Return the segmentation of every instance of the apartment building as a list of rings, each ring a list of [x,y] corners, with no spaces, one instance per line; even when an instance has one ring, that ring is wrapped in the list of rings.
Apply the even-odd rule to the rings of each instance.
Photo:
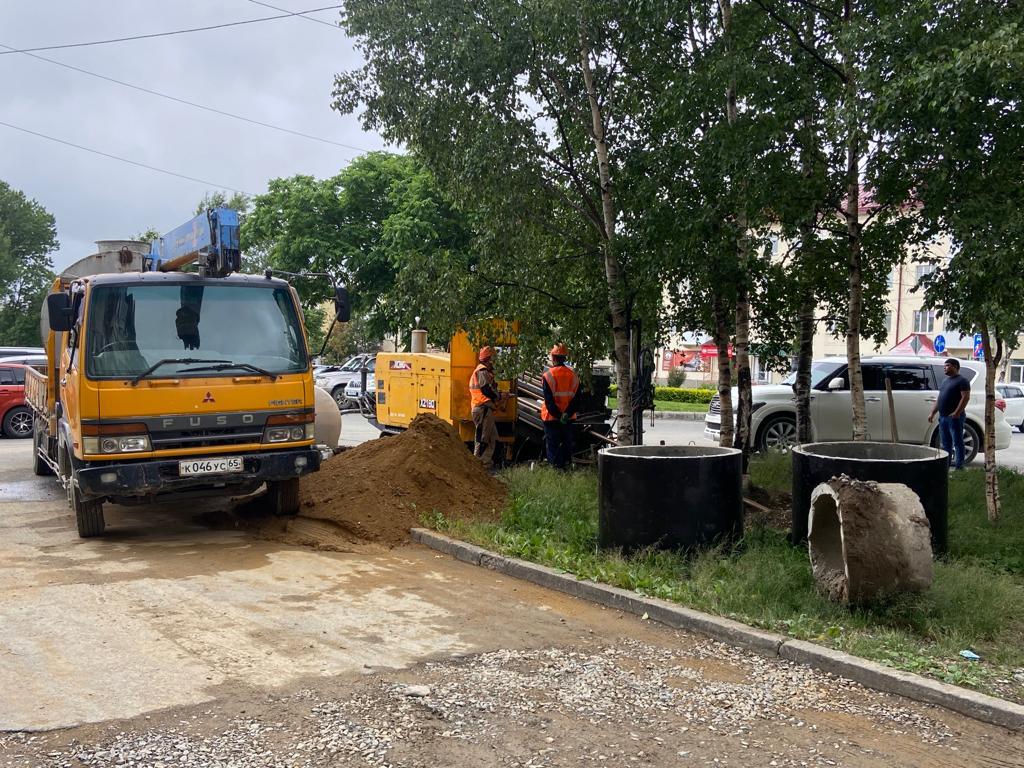
[[[974,357],[974,329],[958,329],[948,325],[945,318],[926,305],[923,289],[918,289],[922,279],[937,268],[931,259],[949,259],[951,242],[946,238],[938,238],[927,245],[927,256],[908,260],[895,267],[889,275],[885,310],[887,337],[882,345],[870,339],[861,339],[861,355],[888,353],[915,355],[936,355],[936,340],[941,337],[940,345],[945,347],[944,354],[964,359]],[[673,368],[683,366],[686,371],[686,386],[717,383],[717,349],[709,334],[680,334],[673,336],[665,347],[659,350],[656,358],[658,382],[664,383]],[[819,320],[812,349],[815,357],[846,356],[845,338],[834,336],[827,320]],[[1001,371],[1007,381],[1024,382],[1024,335]],[[751,358],[752,377],[755,383],[778,383],[786,374],[769,372],[755,355]],[[777,236],[771,236],[772,258],[781,258],[789,245]]]

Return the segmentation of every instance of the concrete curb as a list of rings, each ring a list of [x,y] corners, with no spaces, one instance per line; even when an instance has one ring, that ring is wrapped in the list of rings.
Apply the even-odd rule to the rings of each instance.
[[[739,622],[690,609],[660,599],[643,597],[633,592],[577,578],[573,575],[529,562],[506,557],[423,528],[415,528],[410,531],[414,541],[468,563],[486,568],[610,608],[641,616],[677,629],[687,630],[770,657],[777,657],[840,676],[876,690],[939,706],[980,721],[1024,732],[1024,706],[891,668],[832,649],[750,627]]]
[[[707,415],[706,410],[701,412],[685,411],[666,411],[654,410],[654,419],[697,421],[703,421]],[[650,411],[644,411],[645,418],[649,418]]]

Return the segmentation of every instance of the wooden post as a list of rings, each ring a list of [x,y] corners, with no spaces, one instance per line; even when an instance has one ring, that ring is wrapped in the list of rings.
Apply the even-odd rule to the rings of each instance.
[[[896,418],[894,410],[894,399],[892,391],[891,379],[889,375],[886,375],[885,380],[889,412],[891,435],[891,441],[898,444],[899,440]]]

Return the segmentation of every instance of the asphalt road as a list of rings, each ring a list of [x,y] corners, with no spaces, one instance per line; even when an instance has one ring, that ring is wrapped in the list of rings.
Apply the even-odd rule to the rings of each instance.
[[[261,539],[232,526],[225,501],[107,508],[108,534],[98,539],[80,540],[58,484],[29,474],[30,440],[0,442],[0,766],[419,766],[742,765],[867,765],[938,766],[1021,765],[1017,736],[947,712],[870,691],[779,660],[766,660],[465,565],[420,547],[324,552]],[[372,436],[365,424],[345,422],[349,442]]]

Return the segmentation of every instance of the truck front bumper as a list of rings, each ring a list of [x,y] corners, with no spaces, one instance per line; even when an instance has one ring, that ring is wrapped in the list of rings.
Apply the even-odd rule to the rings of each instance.
[[[321,462],[321,452],[314,448],[287,451],[243,454],[243,472],[181,476],[178,459],[152,460],[129,463],[97,463],[79,468],[75,473],[80,491],[86,498],[107,497],[114,498],[151,497],[171,493],[208,490],[213,493],[245,492],[267,481],[279,481],[299,477],[319,469]]]

